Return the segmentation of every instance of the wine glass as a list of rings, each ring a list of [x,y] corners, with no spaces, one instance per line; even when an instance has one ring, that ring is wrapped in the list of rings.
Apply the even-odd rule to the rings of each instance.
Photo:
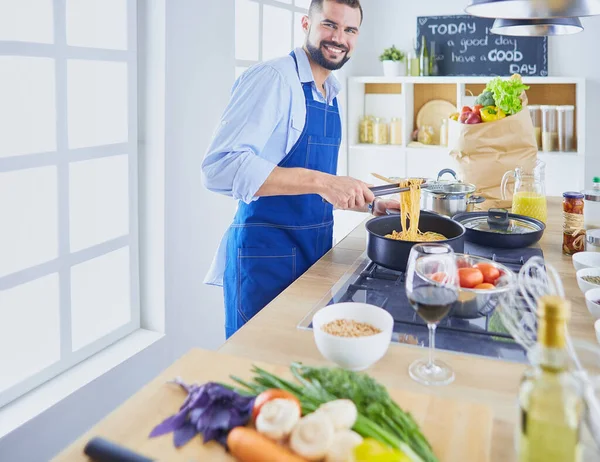
[[[429,331],[429,355],[427,359],[423,358],[412,363],[409,368],[409,374],[415,381],[427,385],[445,385],[451,383],[454,379],[454,372],[446,363],[433,358],[435,347],[435,332],[437,325],[448,313],[458,298],[459,284],[456,258],[453,250],[448,244],[434,243],[415,244],[410,251],[406,279],[406,292],[411,305],[422,319],[427,323]]]

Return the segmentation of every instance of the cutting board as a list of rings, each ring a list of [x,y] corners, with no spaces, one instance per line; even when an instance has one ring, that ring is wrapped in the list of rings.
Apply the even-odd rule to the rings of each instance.
[[[204,383],[208,381],[226,382],[231,374],[244,378],[252,378],[251,367],[255,364],[280,376],[291,379],[288,367],[255,362],[248,359],[195,348],[185,355],[55,458],[54,462],[89,462],[83,451],[84,446],[92,437],[100,436],[153,459],[172,462],[210,461],[217,462],[234,460],[217,444],[213,442],[203,445],[199,436],[177,451],[172,444],[172,434],[150,439],[148,436],[154,426],[178,410],[187,394],[177,386],[167,382],[179,376],[187,383]],[[493,420],[492,409],[483,405],[390,388],[390,395],[404,409],[412,413],[441,462],[488,462],[490,458],[491,439]]]

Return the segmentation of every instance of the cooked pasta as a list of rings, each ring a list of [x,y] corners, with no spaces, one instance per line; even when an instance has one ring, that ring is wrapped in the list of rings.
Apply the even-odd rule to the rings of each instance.
[[[401,240],[415,242],[424,242],[444,240],[447,238],[443,235],[435,232],[430,231],[423,233],[418,228],[420,216],[420,203],[422,179],[408,179],[400,182],[401,187],[410,187],[409,191],[400,193],[400,222],[402,231],[398,232],[395,229],[391,234],[387,234],[385,237],[397,240]],[[407,219],[411,220],[407,227]]]

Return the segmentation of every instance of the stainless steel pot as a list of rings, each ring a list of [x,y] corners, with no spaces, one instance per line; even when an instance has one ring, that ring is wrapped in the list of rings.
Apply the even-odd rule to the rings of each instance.
[[[475,204],[484,202],[485,198],[473,194],[476,189],[475,185],[461,182],[456,179],[456,173],[450,169],[445,169],[439,172],[438,177],[436,181],[427,181],[429,186],[421,190],[421,209],[430,211],[447,216],[452,217],[458,213],[472,212]],[[454,175],[454,181],[440,180],[440,177],[447,173]]]

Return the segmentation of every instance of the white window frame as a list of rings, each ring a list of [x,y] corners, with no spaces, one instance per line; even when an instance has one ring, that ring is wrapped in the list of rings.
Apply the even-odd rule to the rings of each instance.
[[[54,43],[50,44],[10,41],[0,41],[0,55],[53,58],[55,62],[56,92],[56,121],[57,147],[55,151],[0,158],[0,173],[46,166],[56,166],[58,171],[58,258],[8,275],[0,278],[0,292],[54,273],[59,275],[60,319],[60,360],[0,392],[0,408],[140,328],[139,234],[138,213],[138,93],[137,50],[137,0],[127,0],[127,50],[117,50],[69,46],[66,42],[66,0],[53,0]],[[128,140],[122,143],[74,149],[68,149],[67,114],[67,63],[69,59],[117,62],[127,63],[128,83]],[[76,252],[70,252],[69,219],[69,166],[71,162],[109,157],[124,154],[128,155],[129,179],[129,233],[124,235]],[[131,317],[129,322],[76,351],[72,352],[71,317],[71,267],[129,246],[130,268],[130,301]]]
[[[294,25],[295,17],[294,13],[308,14],[308,9],[300,6],[296,6],[296,0],[292,0],[292,4],[283,3],[276,0],[248,0],[258,4],[259,10],[259,19],[258,26],[259,30],[258,39],[258,60],[247,60],[235,59],[235,66],[238,67],[248,68],[258,63],[263,61],[263,27],[264,29],[263,17],[264,5],[268,5],[292,12],[292,17],[290,25],[292,32],[291,36],[290,51],[294,48]]]

